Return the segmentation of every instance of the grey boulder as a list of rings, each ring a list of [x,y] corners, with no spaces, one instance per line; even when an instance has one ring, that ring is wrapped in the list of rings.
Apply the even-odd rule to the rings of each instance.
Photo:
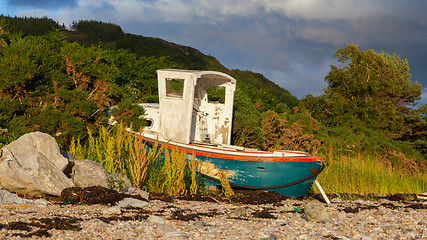
[[[20,160],[25,159],[37,152],[41,153],[43,155],[48,159],[62,171],[65,169],[68,164],[68,161],[60,152],[59,146],[54,138],[48,134],[40,132],[33,132],[24,135],[4,147],[3,149],[7,149],[13,154],[15,158]],[[24,161],[22,163],[26,168],[26,162]]]
[[[74,187],[73,183],[62,171],[68,164],[68,160],[63,157],[59,152],[59,148],[54,138],[46,134],[39,132],[35,132],[24,135],[15,141],[2,148],[0,152],[0,186],[8,191],[26,194],[34,196],[45,195],[54,195],[59,196],[64,188]]]
[[[77,187],[82,187],[101,186],[107,188],[111,188],[116,190],[120,190],[120,188],[125,188],[133,186],[130,181],[127,177],[122,174],[118,173],[109,173],[100,163],[93,161],[85,159],[81,159],[72,161],[74,164],[71,175],[72,180]]]
[[[73,160],[74,166],[71,175],[72,180],[77,187],[81,187],[100,186],[108,188],[108,184],[107,177],[108,174],[104,167],[99,163],[97,162],[85,159],[79,160]]]
[[[118,173],[108,173],[100,163],[89,160],[78,160],[68,152],[61,154],[58,146],[54,138],[47,134],[39,132],[34,132],[21,136],[20,138],[0,149],[0,187],[12,192],[27,194],[32,196],[49,195],[59,196],[64,189],[75,186],[84,188],[94,186],[100,186],[113,189],[122,192],[132,188],[131,182],[125,175]],[[143,192],[136,192],[140,195],[144,195]]]

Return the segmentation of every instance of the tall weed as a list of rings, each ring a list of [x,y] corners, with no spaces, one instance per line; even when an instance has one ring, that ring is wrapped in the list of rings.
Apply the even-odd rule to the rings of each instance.
[[[420,193],[427,190],[427,176],[421,172],[419,173],[414,173],[410,175],[405,171],[397,169],[393,169],[388,165],[379,160],[378,157],[361,154],[354,156],[349,155],[345,156],[334,156],[331,144],[327,154],[329,157],[325,170],[320,174],[318,178],[326,192],[331,193],[343,193],[366,194],[372,193],[377,194],[415,193]]]
[[[141,136],[135,136],[135,140],[134,147],[130,148],[131,155],[129,161],[128,173],[130,176],[135,187],[141,188],[144,181],[145,181],[146,175],[148,168],[151,164],[157,157],[158,152],[157,150],[158,144],[156,143],[152,149],[147,148]]]
[[[181,152],[176,149],[169,151],[165,150],[165,164],[163,165],[162,172],[164,179],[163,186],[164,192],[173,195],[177,195],[185,193],[185,181],[184,183],[185,168],[187,164],[186,157],[186,152]]]
[[[196,179],[197,169],[198,165],[196,161],[196,157],[194,151],[191,158],[191,159],[189,162],[189,166],[191,173],[191,181],[190,190],[189,194],[193,194],[197,193],[198,187],[198,185]]]
[[[94,136],[88,128],[88,143],[83,146],[78,138],[76,142],[74,138],[70,142],[69,151],[78,159],[86,158],[100,163],[105,167],[108,172],[120,172],[126,174],[129,168],[129,159],[131,155],[131,152],[140,147],[141,142],[134,140],[137,138],[129,132],[123,130],[123,126],[121,124],[120,126],[107,128],[103,126],[99,129],[99,135]]]
[[[125,130],[122,124],[121,126],[107,128],[102,126],[99,130],[99,135],[95,136],[88,129],[88,145],[82,146],[79,139],[72,138],[69,150],[76,158],[81,159],[85,158],[99,162],[110,172],[119,172],[125,174],[131,181],[133,186],[144,189],[151,192],[158,192],[167,193],[173,195],[184,194],[188,188],[191,194],[196,193],[199,187],[196,178],[196,172],[197,166],[194,155],[187,163],[187,156],[185,152],[175,149],[169,150],[164,146],[160,146],[157,142],[150,148],[145,142],[141,136],[142,132],[138,135]]]
[[[227,172],[221,170],[218,172],[218,176],[221,183],[222,189],[223,192],[226,197],[232,197],[234,194],[234,192],[231,187],[227,178]]]
[[[194,194],[203,191],[203,183],[197,175],[198,162],[197,162],[194,154],[190,157],[184,152],[173,148],[169,150],[167,145],[164,145],[158,149],[159,154],[152,164],[153,166],[148,171],[148,176],[144,188],[146,191],[167,193],[172,195],[187,194]]]

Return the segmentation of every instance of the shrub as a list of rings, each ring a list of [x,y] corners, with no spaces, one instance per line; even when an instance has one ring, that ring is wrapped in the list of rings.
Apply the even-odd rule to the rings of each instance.
[[[162,146],[156,143],[153,147],[148,147],[140,134],[133,134],[129,131],[124,130],[123,124],[118,126],[106,128],[102,126],[99,131],[99,135],[95,136],[88,129],[88,143],[83,146],[79,139],[72,138],[69,150],[75,157],[80,159],[84,158],[99,162],[110,172],[120,172],[126,175],[132,182],[133,186],[144,189],[151,192],[162,192],[174,195],[183,194],[189,189],[189,193],[193,194],[197,192],[200,187],[196,179],[196,172],[197,166],[194,155],[187,163],[187,157],[186,153],[173,149],[169,151],[166,146]]]

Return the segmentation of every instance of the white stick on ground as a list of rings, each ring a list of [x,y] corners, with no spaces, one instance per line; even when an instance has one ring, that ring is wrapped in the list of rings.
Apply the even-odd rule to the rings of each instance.
[[[323,190],[320,184],[317,180],[316,178],[315,183],[317,187],[320,191],[327,204],[330,204],[331,203],[327,196]]]

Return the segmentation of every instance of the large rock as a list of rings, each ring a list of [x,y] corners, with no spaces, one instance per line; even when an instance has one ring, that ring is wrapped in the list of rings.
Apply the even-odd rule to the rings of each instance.
[[[112,188],[119,191],[123,191],[133,186],[127,177],[119,173],[109,174],[101,164],[90,160],[78,160],[73,157],[71,153],[67,153],[61,154],[58,146],[54,138],[47,134],[36,132],[24,135],[17,140],[4,147],[0,152],[0,187],[9,191],[32,195],[43,195],[47,194],[60,196],[63,189],[76,186],[84,188],[84,187],[99,186]]]
[[[3,148],[4,149],[8,149],[13,155],[16,159],[20,160],[24,167],[30,167],[26,163],[25,159],[37,152],[41,153],[43,155],[50,161],[55,165],[62,171],[63,171],[68,164],[68,160],[61,155],[59,147],[55,139],[51,136],[47,134],[40,132],[33,132],[24,135],[19,138]]]
[[[83,188],[93,186],[100,186],[108,188],[108,173],[105,169],[100,163],[93,161],[85,159],[81,159],[79,160],[73,160],[74,166],[72,170],[71,177],[74,183],[77,187],[81,187]]]
[[[74,165],[72,170],[71,177],[74,183],[78,187],[83,187],[100,186],[117,190],[121,190],[123,188],[127,188],[132,186],[131,183],[127,177],[119,173],[109,173],[100,163],[93,161],[85,159],[79,160],[73,160]]]
[[[121,193],[127,192],[129,190],[130,192],[130,188],[133,188],[133,186],[131,182],[127,177],[126,175],[116,172],[115,173],[111,173],[107,176],[109,176],[109,180],[110,188],[111,188]]]
[[[19,144],[14,142],[2,148],[2,153],[0,159],[0,186],[9,191],[36,196],[41,195],[54,195],[59,196],[64,188],[75,187],[70,178],[67,178],[63,172],[46,156],[35,148],[31,148],[27,146],[22,146],[22,150],[20,152]],[[24,154],[23,151],[27,151]]]

